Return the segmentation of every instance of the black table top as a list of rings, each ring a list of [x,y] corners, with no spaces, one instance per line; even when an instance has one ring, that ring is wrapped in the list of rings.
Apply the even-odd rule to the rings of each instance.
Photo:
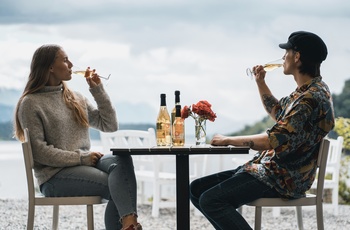
[[[130,148],[126,147],[115,147],[110,149],[114,155],[122,154],[139,155],[183,155],[206,154],[248,154],[250,149],[249,147],[241,146],[221,146],[203,145],[199,146],[193,145],[186,145],[184,146],[165,146],[143,147],[134,147]]]

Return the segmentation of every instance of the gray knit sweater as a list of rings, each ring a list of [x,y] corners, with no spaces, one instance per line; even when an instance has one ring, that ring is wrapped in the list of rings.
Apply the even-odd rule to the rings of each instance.
[[[34,171],[39,185],[43,184],[64,167],[83,165],[91,165],[90,158],[90,148],[89,129],[77,123],[72,110],[68,108],[63,98],[62,84],[59,86],[52,86],[46,87],[37,93],[28,95],[24,98],[20,106],[18,115],[22,128],[28,128],[30,136],[34,162]],[[90,91],[96,102],[97,108],[93,105],[83,96],[79,92],[74,92],[85,106],[90,126],[99,130],[107,132],[112,132],[118,130],[118,125],[115,111],[107,94],[104,89],[102,84],[90,89]]]

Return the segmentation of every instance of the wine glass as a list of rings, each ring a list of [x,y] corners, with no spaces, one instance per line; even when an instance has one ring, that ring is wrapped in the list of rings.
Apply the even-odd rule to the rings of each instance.
[[[78,66],[73,66],[72,69],[72,73],[74,74],[81,75],[85,77],[86,67],[85,69]],[[99,75],[98,76],[98,77],[107,81],[108,81],[111,75],[112,74],[108,74],[108,76],[107,77]],[[93,71],[91,68],[90,75],[87,77],[91,77],[93,72]]]
[[[264,70],[267,71],[272,71],[278,68],[283,66],[284,59],[283,61],[282,57],[281,59],[278,59],[267,63],[263,65]],[[251,79],[254,75],[255,74],[251,68],[247,68],[246,71],[247,76],[251,77]]]

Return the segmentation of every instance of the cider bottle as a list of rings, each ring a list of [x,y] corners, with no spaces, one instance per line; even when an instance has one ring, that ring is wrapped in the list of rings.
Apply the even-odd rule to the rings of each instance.
[[[174,146],[183,146],[185,143],[185,132],[184,119],[181,118],[181,105],[176,105],[176,110],[175,119],[172,128],[172,141]]]
[[[169,114],[166,105],[166,94],[161,94],[160,96],[161,100],[159,113],[157,118],[156,127],[156,134],[157,146],[170,146],[171,144],[171,123]]]

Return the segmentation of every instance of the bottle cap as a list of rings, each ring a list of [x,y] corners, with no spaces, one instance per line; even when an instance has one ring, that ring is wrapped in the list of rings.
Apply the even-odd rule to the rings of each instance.
[[[162,93],[164,94],[160,94],[161,102],[161,106],[166,106],[166,94]]]

